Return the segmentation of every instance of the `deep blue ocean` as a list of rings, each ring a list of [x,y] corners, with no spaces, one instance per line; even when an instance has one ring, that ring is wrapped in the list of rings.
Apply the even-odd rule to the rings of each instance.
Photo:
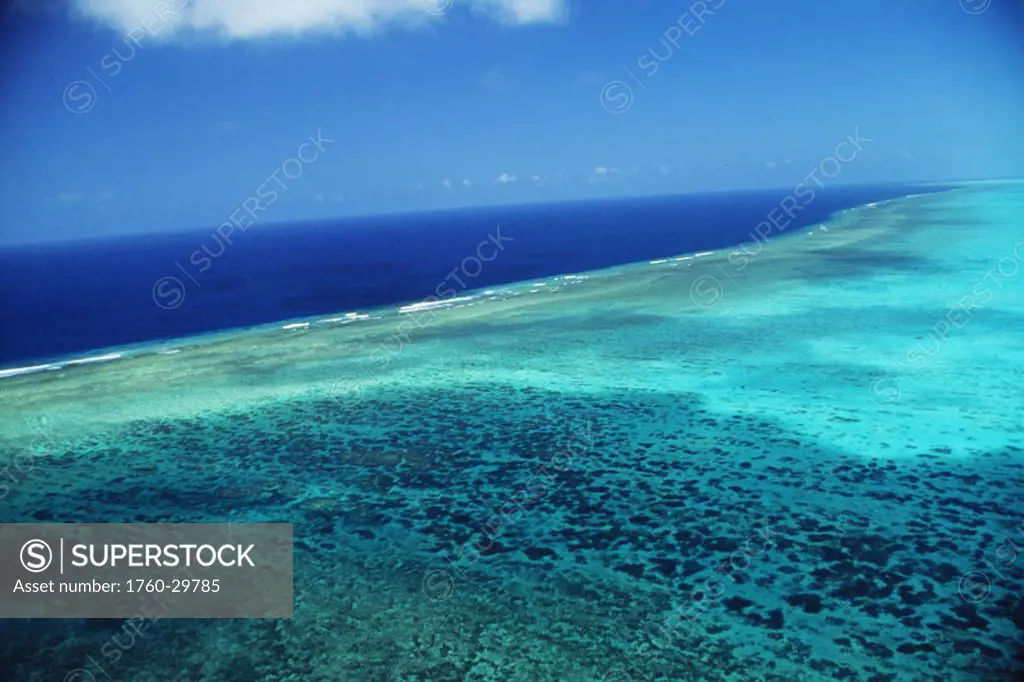
[[[423,299],[437,290],[453,270],[466,287],[449,278],[454,289],[471,289],[723,247],[754,240],[753,231],[790,192],[777,190],[486,208],[297,224],[259,224],[230,234],[230,245],[209,229],[0,249],[0,368],[108,347]],[[801,198],[802,209],[783,233],[773,229],[771,239],[823,221],[838,210],[913,193],[924,193],[928,188],[890,185],[817,189],[813,199]],[[482,267],[473,261],[480,243],[497,234],[499,229],[504,248]],[[485,246],[481,252],[490,258],[495,249]]]

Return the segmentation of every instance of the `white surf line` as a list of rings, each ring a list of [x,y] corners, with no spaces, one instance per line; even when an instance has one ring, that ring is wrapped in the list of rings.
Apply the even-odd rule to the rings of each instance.
[[[64,369],[69,366],[74,366],[116,360],[125,357],[125,353],[112,353],[103,355],[80,358],[58,362],[45,364],[12,368],[4,370],[0,370],[0,378],[3,378],[45,371],[55,371]]]
[[[40,371],[61,369],[63,365],[55,364],[43,364],[39,365],[29,366],[0,370],[0,378],[32,373]]]
[[[89,357],[65,361],[63,364],[68,366],[85,364],[115,360],[124,357],[124,353],[113,353],[105,355]]]
[[[429,309],[429,308],[445,306],[453,303],[473,300],[474,296],[467,296],[435,301],[427,301],[400,307],[398,313],[406,313]]]
[[[325,325],[339,323],[343,325],[351,323],[356,321],[370,318],[370,314],[351,312],[345,314],[342,316],[327,318],[315,321],[315,324],[320,325]]]

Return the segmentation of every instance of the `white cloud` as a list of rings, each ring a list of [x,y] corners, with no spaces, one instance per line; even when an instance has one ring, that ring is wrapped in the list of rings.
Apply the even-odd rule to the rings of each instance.
[[[667,164],[660,164],[657,168],[660,173],[665,174],[670,174],[673,170],[671,165]]]
[[[599,165],[591,173],[588,179],[592,182],[606,182],[621,179],[622,171],[621,169],[614,167],[611,168]]]
[[[776,162],[768,160],[770,161],[764,161],[764,166],[768,169],[770,170],[775,169],[777,165]]]
[[[449,11],[458,11],[467,4],[472,12],[507,24],[547,23],[561,21],[566,15],[566,0],[290,0],[284,1],[218,0],[69,0],[74,12],[80,16],[142,39],[169,39],[193,31],[230,39],[248,39],[279,35],[295,36],[306,33],[352,32],[369,35],[391,24],[422,24],[437,19]]]
[[[496,182],[503,184],[507,184],[513,182],[517,179],[515,175],[511,175],[507,173],[502,173],[496,178]]]
[[[462,183],[465,187],[469,187],[473,184],[472,183],[469,179],[464,179],[463,178]]]
[[[445,189],[449,189],[452,187],[452,183],[448,179],[444,179],[441,184]]]
[[[587,176],[586,181],[594,183],[602,183],[619,181],[623,179],[623,173],[621,169],[614,167],[607,167],[599,165]]]
[[[568,11],[566,0],[469,0],[470,4],[474,11],[481,12],[498,17],[502,22],[514,24],[545,23],[555,22],[564,20]]]

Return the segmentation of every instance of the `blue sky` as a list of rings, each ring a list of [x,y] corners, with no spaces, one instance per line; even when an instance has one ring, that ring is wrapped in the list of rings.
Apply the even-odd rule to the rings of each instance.
[[[771,3],[749,0],[662,1],[578,0],[295,0],[274,3],[233,0],[86,0],[23,2],[4,15],[0,89],[0,242],[8,243],[217,226],[236,210],[312,137],[333,140],[300,150],[305,160],[283,168],[291,178],[260,218],[264,223],[454,207],[673,192],[794,186],[855,132],[872,142],[832,180],[835,184],[1024,176],[1024,4],[1015,0],[842,0]]]

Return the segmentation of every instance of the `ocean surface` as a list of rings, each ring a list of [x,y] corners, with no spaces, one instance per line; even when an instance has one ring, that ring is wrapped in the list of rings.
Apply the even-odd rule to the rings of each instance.
[[[686,222],[653,199],[643,221],[624,206],[591,207],[586,228],[556,230],[573,212],[544,215],[545,230],[508,219],[505,245],[469,287],[426,300],[448,273],[493,236],[492,220],[468,218],[450,240],[423,240],[392,225],[389,252],[380,233],[312,232],[293,253],[284,234],[246,234],[198,280],[175,309],[155,305],[152,284],[198,247],[187,240],[94,242],[99,265],[64,254],[61,267],[76,274],[70,293],[45,276],[45,251],[21,259],[5,253],[4,323],[19,321],[4,347],[5,364],[68,353],[94,355],[97,346],[288,318],[276,324],[142,345],[104,359],[0,378],[0,463],[6,463],[0,522],[289,522],[295,527],[295,618],[288,620],[154,620],[127,646],[123,620],[0,622],[0,677],[21,681],[502,681],[1008,681],[1024,673],[1024,465],[1024,183],[891,191],[903,198],[865,197],[858,206],[737,248],[783,196],[777,195],[740,225],[724,218],[738,203],[723,196],[705,199],[708,221]],[[362,238],[380,260],[352,251],[361,276],[300,255]],[[11,303],[10,281],[31,282],[32,262],[40,278],[30,306]],[[359,276],[392,287],[358,311]],[[569,262],[617,265],[605,269],[567,268]],[[232,324],[216,323],[216,310],[232,312]],[[265,310],[242,309],[266,298]],[[163,260],[127,256],[159,252]]]
[[[671,255],[723,247],[757,239],[752,233],[774,209],[777,223],[767,227],[773,237],[825,220],[834,211],[913,192],[935,191],[936,187],[819,187],[812,185],[795,198],[794,220],[777,208],[789,191],[746,192],[482,209],[309,224],[261,226],[217,234],[214,228],[192,232],[101,239],[75,243],[0,249],[0,368],[122,345],[425,299],[448,279],[442,290],[475,288],[596,269]],[[493,260],[476,262],[478,245],[500,230],[503,248]],[[493,247],[481,247],[482,256],[492,258]]]

